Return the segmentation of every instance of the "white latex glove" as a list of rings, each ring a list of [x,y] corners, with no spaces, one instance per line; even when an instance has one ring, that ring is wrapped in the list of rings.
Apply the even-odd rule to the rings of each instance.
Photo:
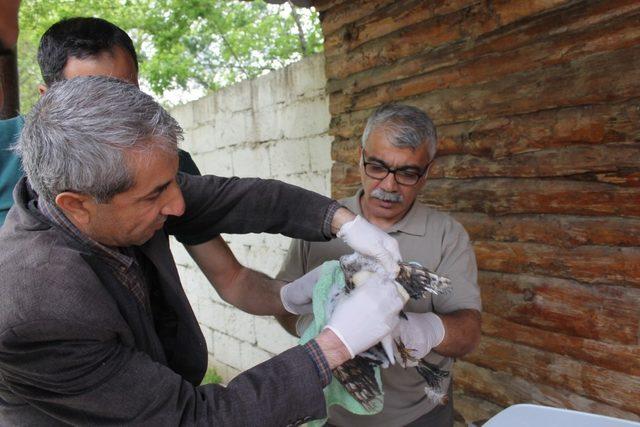
[[[418,360],[424,358],[431,350],[442,342],[445,336],[445,331],[443,323],[440,317],[433,313],[430,312],[426,313],[406,313],[408,320],[401,320],[393,332],[393,336],[396,341],[400,339],[411,356],[414,360],[408,360],[404,362],[402,357],[394,345],[396,360],[403,366],[416,366]]]
[[[295,326],[296,332],[298,337],[300,337],[305,333],[306,329],[310,326],[314,319],[314,315],[312,314],[305,314],[307,315],[302,315],[298,317]]]
[[[313,313],[312,303],[313,289],[320,276],[321,266],[312,270],[306,274],[282,287],[280,290],[280,296],[283,307],[290,313],[298,315]]]
[[[369,256],[377,260],[384,268],[389,273],[391,278],[395,278],[399,271],[398,262],[402,261],[397,241],[382,230],[358,215],[355,219],[342,225],[337,234],[341,239],[353,249],[363,255]]]
[[[349,296],[338,303],[325,327],[330,329],[334,332],[347,348],[352,358],[356,355],[372,347],[396,328],[400,319],[399,312],[402,308],[403,302],[394,285],[388,280],[375,273],[361,285],[352,291]]]

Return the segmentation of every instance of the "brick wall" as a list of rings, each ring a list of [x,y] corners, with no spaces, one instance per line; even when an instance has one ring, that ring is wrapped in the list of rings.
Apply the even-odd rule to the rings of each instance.
[[[313,0],[320,13],[325,42],[327,89],[330,100],[333,168],[332,187],[334,197],[350,196],[359,182],[357,145],[366,117],[380,104],[397,100],[423,108],[435,120],[439,135],[439,152],[420,200],[457,217],[471,234],[477,256],[484,309],[482,342],[476,351],[456,363],[456,410],[469,421],[485,419],[509,404],[532,402],[640,420],[640,83],[640,3],[636,0],[432,0]]]
[[[173,108],[171,112],[185,129],[185,140],[181,147],[191,154],[202,173],[229,176],[275,178],[328,195],[330,191],[330,173],[331,167],[330,148],[332,139],[328,134],[330,118],[325,91],[324,56],[317,55],[270,74],[226,88],[199,100]],[[225,303],[207,281],[181,245],[173,240],[172,248],[184,286],[207,340],[211,363],[226,380],[292,346],[296,343],[272,318],[248,315]],[[223,235],[240,262],[244,265],[273,276],[277,273],[289,244],[289,239],[281,235]]]

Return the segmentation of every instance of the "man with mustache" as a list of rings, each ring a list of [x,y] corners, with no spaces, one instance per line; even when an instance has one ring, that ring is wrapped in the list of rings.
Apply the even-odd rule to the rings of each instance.
[[[449,215],[436,211],[417,201],[416,197],[425,186],[429,168],[436,154],[436,131],[432,122],[424,112],[412,106],[393,104],[379,107],[368,120],[362,139],[359,165],[362,187],[354,196],[340,201],[344,206],[386,231],[397,240],[404,260],[417,262],[435,272],[451,279],[452,289],[450,293],[420,300],[410,300],[404,308],[410,321],[401,323],[401,330],[394,331],[395,337],[400,337],[416,359],[422,358],[446,371],[451,371],[454,358],[463,356],[473,350],[479,341],[481,305],[475,257],[467,234],[462,226]],[[450,377],[443,382],[443,391],[449,395],[444,404],[432,401],[425,393],[425,382],[414,369],[405,369],[397,364],[381,371],[384,396],[384,408],[380,413],[370,416],[355,415],[338,406],[330,407],[328,425],[345,426],[453,426],[453,412]],[[278,279],[293,280],[327,261],[336,259],[353,251],[341,242],[308,242],[294,239]],[[310,320],[308,316],[279,318],[282,324],[292,334],[301,334]]]

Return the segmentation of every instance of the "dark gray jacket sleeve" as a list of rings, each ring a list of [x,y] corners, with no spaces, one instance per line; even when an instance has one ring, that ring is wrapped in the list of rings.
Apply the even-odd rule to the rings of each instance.
[[[310,191],[278,181],[253,178],[224,178],[210,175],[199,177],[178,173],[178,182],[182,190],[186,206],[184,216],[169,218],[166,224],[167,232],[176,236],[179,241],[186,244],[198,244],[207,241],[221,233],[243,234],[248,233],[278,233],[291,237],[314,241],[330,240],[331,236],[330,224],[333,214],[339,205],[334,200]]]
[[[325,410],[321,384],[312,361],[302,347],[295,347],[254,368],[239,375],[226,387],[211,385],[195,387],[165,366],[154,362],[146,355],[120,343],[112,332],[73,322],[57,320],[34,321],[5,330],[0,335],[0,371],[5,385],[31,405],[63,422],[75,425],[117,425],[190,426],[194,425],[245,426],[282,426],[313,418],[324,418]]]

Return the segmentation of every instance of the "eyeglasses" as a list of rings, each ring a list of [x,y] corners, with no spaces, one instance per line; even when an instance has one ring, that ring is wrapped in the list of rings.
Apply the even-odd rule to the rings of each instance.
[[[364,148],[362,151],[362,158],[365,174],[369,177],[378,180],[383,180],[387,177],[389,173],[393,174],[395,180],[399,185],[412,186],[416,184],[427,172],[429,164],[422,170],[416,171],[416,168],[412,167],[389,168],[388,166],[381,162],[370,162],[366,160]]]

